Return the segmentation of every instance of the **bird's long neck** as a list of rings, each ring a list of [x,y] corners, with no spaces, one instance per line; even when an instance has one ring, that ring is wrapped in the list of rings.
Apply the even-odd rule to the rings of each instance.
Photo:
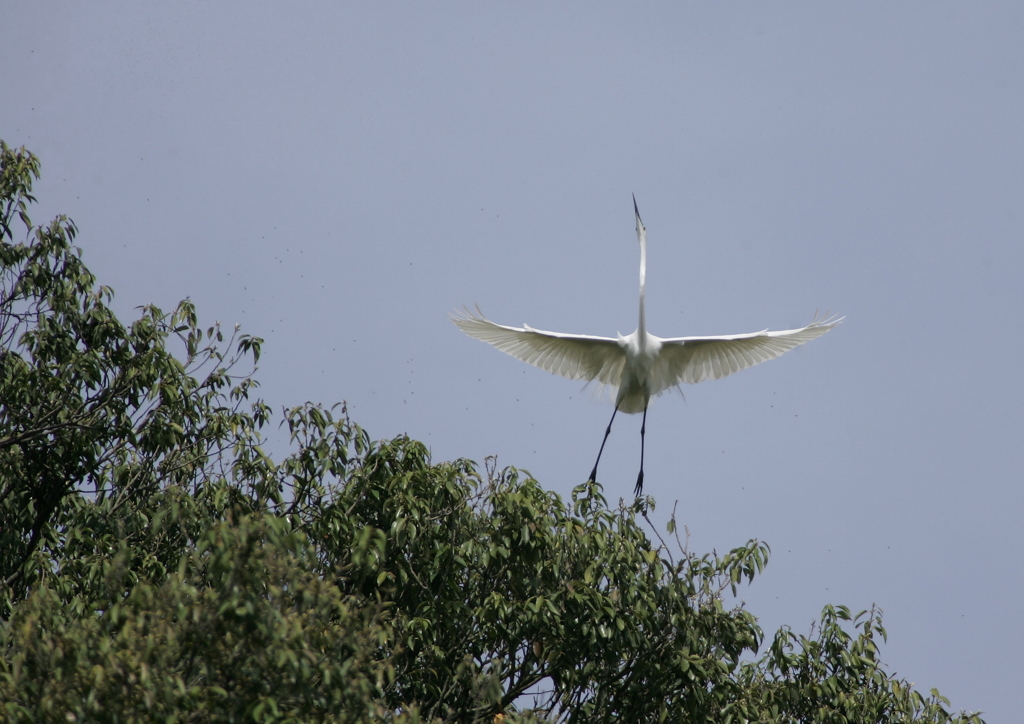
[[[639,284],[639,310],[638,335],[641,341],[646,337],[645,304],[645,289],[646,267],[646,239],[641,236],[640,243],[640,261]]]

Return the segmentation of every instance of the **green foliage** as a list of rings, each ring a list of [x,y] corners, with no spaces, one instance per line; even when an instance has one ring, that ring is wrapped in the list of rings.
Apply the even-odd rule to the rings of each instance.
[[[845,607],[826,606],[810,637],[797,636],[786,628],[780,630],[763,658],[754,663],[743,665],[740,680],[747,694],[747,705],[760,712],[762,722],[814,722],[843,724],[861,722],[930,722],[949,721],[948,701],[933,689],[927,698],[903,681],[889,676],[881,665],[876,637],[886,638],[879,610],[875,609],[854,615]],[[850,622],[854,631],[848,632],[841,622]],[[961,715],[969,721],[980,721],[980,717]]]
[[[376,610],[361,601],[346,600],[338,589],[316,576],[314,551],[303,536],[290,529],[285,520],[271,516],[246,516],[233,523],[220,522],[204,532],[176,569],[158,584],[131,575],[127,560],[132,553],[124,548],[102,564],[103,583],[89,601],[77,600],[69,607],[54,590],[40,586],[15,610],[1,640],[8,653],[2,690],[8,718],[24,721],[96,721],[215,720],[269,722],[325,721],[356,722],[385,715],[374,694],[391,678],[390,666],[372,655],[389,637]],[[68,613],[80,603],[77,616]]]
[[[760,633],[751,615],[741,609],[724,611],[718,592],[727,585],[736,562],[763,556],[765,548],[755,544],[728,560],[688,557],[674,564],[653,547],[635,519],[642,506],[614,511],[608,508],[596,485],[577,488],[571,507],[513,469],[492,473],[483,485],[466,461],[431,466],[423,444],[401,438],[371,446],[315,525],[313,537],[321,541],[341,586],[354,593],[376,593],[393,605],[392,626],[403,653],[395,659],[396,681],[387,693],[393,706],[405,701],[435,702],[423,714],[452,719],[472,701],[480,714],[506,711],[524,692],[538,693],[540,711],[563,711],[567,721],[594,721],[623,716],[639,722],[684,710],[705,721],[735,695],[731,676],[743,651],[755,649]],[[501,682],[481,689],[482,676]]]
[[[30,227],[25,207],[39,163],[25,152],[0,145],[0,188],[11,194],[0,201],[2,279],[0,283],[0,383],[4,392],[0,417],[0,516],[6,522],[0,535],[0,575],[8,595],[19,596],[52,571],[53,551],[73,544],[77,532],[55,523],[80,506],[85,493],[104,511],[139,511],[139,504],[164,488],[189,488],[217,474],[231,478],[242,493],[257,500],[278,494],[273,485],[273,467],[260,450],[258,432],[270,413],[259,401],[242,411],[254,382],[230,372],[248,354],[258,360],[261,340],[243,335],[230,342],[237,352],[226,360],[216,346],[224,341],[220,328],[200,329],[193,306],[185,300],[170,316],[147,306],[138,320],[126,328],[107,306],[113,292],[97,285],[71,244],[78,230],[63,216],[46,227]],[[101,532],[112,540],[136,534],[145,521],[116,519],[126,529],[99,531],[90,526],[87,535]],[[27,225],[27,241],[15,244],[10,234],[15,211]],[[165,347],[172,334],[183,343],[184,363]],[[13,599],[0,600],[0,614],[8,611]]]
[[[926,697],[884,670],[875,641],[884,634],[879,613],[829,607],[807,638],[783,629],[758,658],[763,635],[749,611],[726,605],[726,596],[763,571],[770,549],[755,540],[722,556],[693,554],[677,537],[670,547],[646,519],[651,500],[611,509],[596,485],[579,486],[566,502],[514,468],[478,470],[469,460],[433,463],[424,445],[405,437],[375,442],[341,410],[307,404],[284,412],[293,450],[277,464],[262,451],[262,430],[272,417],[263,402],[250,399],[260,339],[201,328],[188,301],[168,315],[150,306],[125,327],[108,307],[112,291],[98,286],[71,245],[77,229],[63,216],[44,228],[33,226],[27,214],[38,163],[31,154],[0,144],[0,340],[0,717],[10,721],[483,722],[505,721],[770,722],[980,722],[973,714],[952,715],[936,691]],[[20,220],[26,240],[15,243],[13,227]]]

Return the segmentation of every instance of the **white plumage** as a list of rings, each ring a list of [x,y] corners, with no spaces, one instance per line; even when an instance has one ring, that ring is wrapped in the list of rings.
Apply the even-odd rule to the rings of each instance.
[[[478,309],[476,313],[462,311],[453,316],[453,320],[465,333],[523,361],[547,371],[574,380],[596,381],[617,389],[616,401],[620,410],[629,413],[641,413],[650,398],[684,383],[691,384],[720,378],[776,357],[827,332],[841,320],[817,320],[800,329],[702,337],[661,338],[648,333],[645,342],[645,354],[641,355],[638,333],[616,338],[560,333],[535,329],[525,325],[521,328],[502,325],[487,320]]]
[[[634,199],[637,237],[641,246],[639,327],[632,334],[615,338],[543,331],[525,325],[521,328],[497,324],[485,318],[477,307],[476,313],[465,310],[452,315],[454,323],[465,333],[523,361],[555,374],[575,380],[595,381],[615,389],[615,412],[646,413],[650,398],[684,383],[690,384],[720,378],[776,357],[827,332],[841,322],[842,318],[814,319],[809,325],[798,329],[717,336],[660,338],[646,331],[644,306],[646,265],[646,233]],[[643,454],[635,493],[641,493],[643,478]],[[596,479],[597,463],[590,477]],[[605,436],[605,441],[612,425],[610,421]]]

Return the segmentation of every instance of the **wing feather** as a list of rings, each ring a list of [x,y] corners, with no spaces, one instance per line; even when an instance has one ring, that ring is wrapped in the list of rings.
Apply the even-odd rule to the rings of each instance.
[[[617,339],[585,335],[568,334],[538,330],[525,325],[519,328],[496,324],[485,318],[478,307],[474,313],[464,309],[453,314],[451,319],[466,334],[487,343],[516,358],[552,373],[574,380],[595,380],[603,384],[617,387],[620,383],[625,359],[625,354]]]
[[[826,333],[841,322],[842,318],[817,318],[803,328],[778,331],[763,331],[745,334],[707,337],[683,337],[662,339],[660,352],[651,369],[652,395],[682,383],[694,384],[705,380],[718,379],[755,365],[775,358],[794,348]]]

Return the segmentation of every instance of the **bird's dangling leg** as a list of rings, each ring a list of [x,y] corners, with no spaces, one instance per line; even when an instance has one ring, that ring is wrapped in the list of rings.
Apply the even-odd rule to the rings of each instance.
[[[619,408],[617,404],[614,410],[605,432],[594,467],[587,482],[596,482],[596,477],[598,465],[606,442],[611,430],[612,424]]]
[[[639,497],[642,491],[644,476],[643,466],[644,460],[644,451],[645,431],[647,408],[645,405],[643,415],[643,419],[641,429],[641,457],[640,468],[635,489],[635,496]]]

